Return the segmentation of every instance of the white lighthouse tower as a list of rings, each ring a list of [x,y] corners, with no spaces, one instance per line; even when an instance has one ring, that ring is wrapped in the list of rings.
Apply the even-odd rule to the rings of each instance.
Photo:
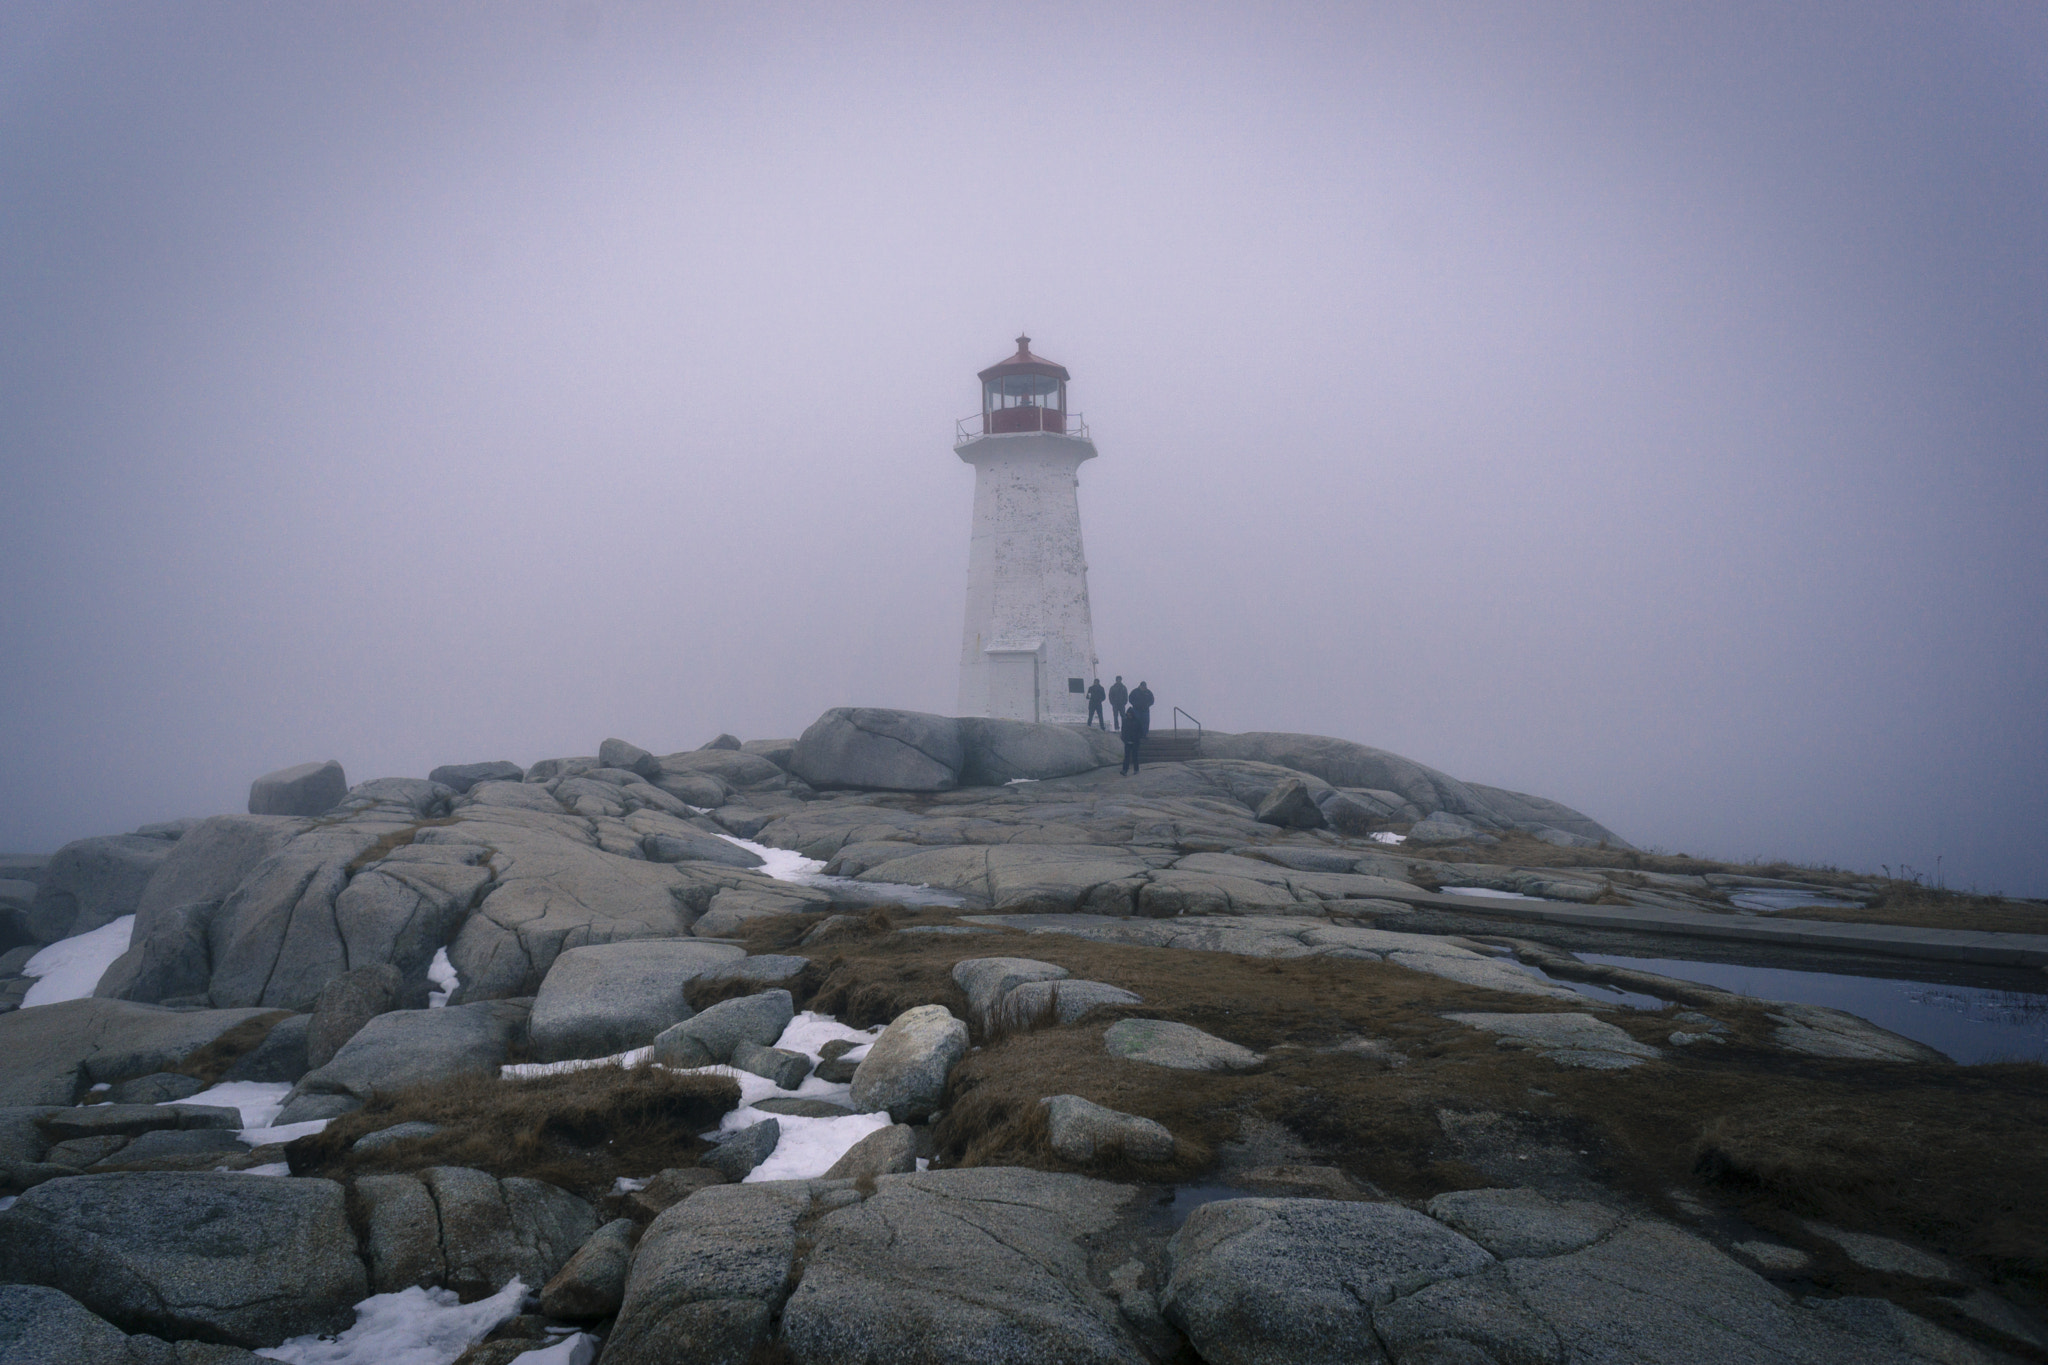
[[[1028,336],[1019,336],[1015,355],[980,372],[982,412],[961,422],[955,453],[977,470],[958,704],[960,715],[1043,721],[1083,721],[1086,716],[1085,690],[1097,672],[1077,495],[1079,465],[1097,453],[1079,416],[1066,410],[1067,369],[1030,353]]]

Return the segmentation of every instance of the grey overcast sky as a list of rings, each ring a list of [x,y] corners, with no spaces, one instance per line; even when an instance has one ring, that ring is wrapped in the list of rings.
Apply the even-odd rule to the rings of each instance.
[[[609,734],[666,752],[716,735],[792,736],[832,704],[952,709],[973,475],[950,451],[954,423],[1019,330],[1068,367],[1102,454],[1081,475],[1099,653],[1213,727],[1335,734],[1580,807],[1642,845],[1715,856],[1942,869],[1949,884],[2048,896],[2048,7],[2024,3],[1106,5],[179,4],[0,7],[0,849],[31,851],[168,817],[240,809],[255,774],[333,756],[358,780],[464,761],[589,753]]]

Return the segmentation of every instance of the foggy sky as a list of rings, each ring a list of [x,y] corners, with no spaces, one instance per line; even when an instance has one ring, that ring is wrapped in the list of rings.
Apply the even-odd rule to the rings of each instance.
[[[2048,19],[2038,4],[1769,4],[1213,6],[59,5],[0,8],[0,847],[27,852],[168,817],[241,809],[253,775],[335,756],[355,781],[468,761],[589,753],[612,734],[664,753],[716,735],[791,736],[832,704],[953,709],[973,475],[951,452],[953,425],[1020,329],[1067,367],[1101,452],[1080,481],[1102,664],[1219,729],[1331,733],[1579,807],[1641,845],[1721,857],[1943,868],[1949,884],[2048,896],[2048,554]]]

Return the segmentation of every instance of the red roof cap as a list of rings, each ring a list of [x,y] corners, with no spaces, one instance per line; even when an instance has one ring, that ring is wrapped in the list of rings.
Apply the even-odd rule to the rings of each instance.
[[[1029,349],[1030,337],[1021,334],[1017,339],[1017,350],[1015,354],[979,372],[977,376],[982,382],[999,375],[1018,374],[1041,374],[1069,381],[1071,376],[1065,367],[1035,355]]]

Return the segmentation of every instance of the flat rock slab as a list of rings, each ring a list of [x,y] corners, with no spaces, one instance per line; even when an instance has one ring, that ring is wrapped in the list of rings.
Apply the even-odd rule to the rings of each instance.
[[[1103,1038],[1109,1055],[1125,1060],[1193,1071],[1245,1071],[1262,1064],[1264,1055],[1214,1036],[1186,1024],[1160,1020],[1126,1019],[1111,1025]]]
[[[1196,1208],[1167,1246],[1169,1273],[1161,1304],[1166,1314],[1211,1365],[1333,1365],[1385,1360],[1373,1329],[1372,1310],[1441,1280],[1472,1274],[1494,1263],[1494,1258],[1477,1244],[1420,1213],[1397,1205],[1309,1199],[1243,1199],[1211,1202]]]
[[[258,1009],[184,1011],[112,999],[81,999],[0,1014],[0,1105],[69,1105],[89,1084],[118,1081],[165,1071],[235,1027],[269,1012]]]
[[[39,1184],[0,1216],[0,1278],[60,1289],[120,1328],[174,1339],[199,1336],[250,1347],[272,1345],[289,1336],[340,1330],[352,1320],[352,1306],[369,1292],[340,1185],[326,1180],[254,1177],[230,1173],[139,1172],[81,1176]]]
[[[1624,1069],[1661,1055],[1657,1049],[1639,1042],[1617,1026],[1584,1014],[1504,1014],[1470,1012],[1445,1014],[1446,1019],[1498,1035],[1499,1046],[1534,1050],[1560,1065],[1590,1069]]]
[[[1555,1201],[1532,1189],[1482,1189],[1451,1192],[1434,1197],[1426,1207],[1430,1216],[1465,1235],[1499,1258],[1556,1256],[1581,1249],[1613,1231],[1623,1220],[1623,1215],[1608,1207],[1587,1201]]]
[[[1116,1225],[1139,1195],[1135,1188],[1076,1177],[1000,1167],[879,1177],[874,1196],[819,1219],[803,1279],[783,1311],[784,1345],[801,1365],[852,1365],[873,1360],[903,1365],[947,1365],[962,1361],[1012,1365],[1057,1361],[1073,1365],[1139,1365],[1147,1359],[1116,1307],[1090,1280],[1086,1244]]]

